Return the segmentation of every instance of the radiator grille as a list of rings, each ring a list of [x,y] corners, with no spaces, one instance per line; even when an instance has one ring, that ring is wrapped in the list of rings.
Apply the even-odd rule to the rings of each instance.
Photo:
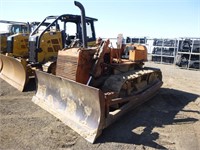
[[[56,71],[56,75],[59,76],[73,80],[76,80],[76,74],[78,63],[78,58],[74,56],[69,56],[62,54],[64,55],[58,55],[57,64]]]
[[[59,44],[59,43],[58,39],[51,39],[52,44]]]

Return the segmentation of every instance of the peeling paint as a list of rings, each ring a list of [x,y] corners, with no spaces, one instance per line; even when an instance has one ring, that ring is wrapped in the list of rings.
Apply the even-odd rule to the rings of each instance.
[[[67,98],[65,90],[66,92],[66,89],[62,88],[60,88],[60,95],[63,100]]]
[[[50,106],[54,107],[53,102],[53,96],[52,95],[48,95],[47,99],[48,103]]]
[[[69,112],[71,114],[75,114],[77,109],[77,107],[76,103],[72,100],[68,98],[67,105],[67,112]]]
[[[45,97],[46,93],[46,86],[42,85],[39,85],[38,83],[38,88],[37,92],[38,90],[37,95],[39,95],[39,97],[43,97],[41,98]]]
[[[87,117],[91,115],[92,112],[92,108],[87,106],[84,106],[84,110]]]
[[[83,97],[79,98],[78,97],[78,101],[80,106],[83,105],[84,99]]]

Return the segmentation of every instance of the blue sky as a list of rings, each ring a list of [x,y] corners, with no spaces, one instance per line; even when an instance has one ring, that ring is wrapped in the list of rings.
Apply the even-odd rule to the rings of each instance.
[[[79,0],[84,6],[86,10],[86,15],[92,17],[97,18],[98,22],[95,23],[96,31],[96,35],[102,37],[116,37],[121,32],[124,36],[139,37],[145,36],[150,37],[164,38],[187,37],[200,37],[200,0]],[[81,14],[78,8],[74,6],[73,0],[0,0],[0,20],[25,21],[23,22],[32,21],[42,21],[45,17],[50,15],[73,14]],[[2,25],[0,29],[2,29]]]

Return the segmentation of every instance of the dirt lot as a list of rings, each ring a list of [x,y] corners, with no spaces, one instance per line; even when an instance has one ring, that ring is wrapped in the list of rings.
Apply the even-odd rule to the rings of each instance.
[[[50,114],[33,103],[31,99],[34,94],[35,85],[33,81],[31,81],[32,85],[27,88],[26,92],[22,93],[18,91],[4,81],[0,79],[0,150],[15,149],[24,150],[35,149],[85,149],[107,149],[111,150],[122,149],[151,149],[194,150],[200,150],[200,71],[184,70],[171,65],[164,65],[152,63],[146,63],[146,66],[154,66],[162,69],[164,84],[157,95],[151,100],[129,113],[124,117],[103,131],[102,135],[96,140],[95,144],[91,144],[89,143],[72,130]]]

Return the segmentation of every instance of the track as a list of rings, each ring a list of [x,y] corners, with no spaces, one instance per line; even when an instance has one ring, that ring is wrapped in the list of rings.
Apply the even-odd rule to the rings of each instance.
[[[134,89],[136,93],[137,92],[144,90],[153,82],[158,82],[162,80],[162,75],[159,69],[151,68],[147,68],[147,67],[140,70],[135,70],[128,72],[110,76],[105,82],[105,83],[102,89],[103,91],[107,91],[109,92],[113,91],[119,94],[124,90],[130,94],[134,93]],[[143,83],[144,82],[146,83]]]

